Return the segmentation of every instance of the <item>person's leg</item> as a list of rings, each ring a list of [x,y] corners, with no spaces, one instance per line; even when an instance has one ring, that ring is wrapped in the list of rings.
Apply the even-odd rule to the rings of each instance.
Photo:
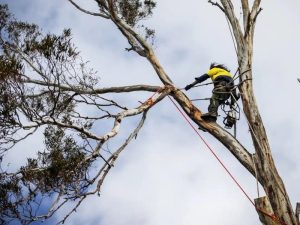
[[[212,96],[210,100],[210,103],[208,107],[208,113],[203,114],[202,117],[205,118],[212,118],[216,120],[218,115],[218,109],[221,104],[225,103],[225,101],[231,96],[230,91],[226,84],[229,83],[225,81],[221,81],[214,87]]]
[[[210,103],[208,107],[208,113],[206,113],[202,114],[202,118],[206,120],[212,121],[216,121],[217,120],[219,103],[219,94],[215,93],[213,93],[211,99],[210,98]]]
[[[214,93],[213,93],[212,97],[211,97],[209,106],[208,107],[208,111],[211,116],[216,117],[218,116],[218,108],[220,104],[220,94]]]
[[[212,96],[210,100],[210,104],[208,108],[208,111],[213,115],[217,116],[218,114],[218,107],[222,104],[229,98],[230,94],[227,89],[227,82],[223,81],[221,81],[214,87]]]

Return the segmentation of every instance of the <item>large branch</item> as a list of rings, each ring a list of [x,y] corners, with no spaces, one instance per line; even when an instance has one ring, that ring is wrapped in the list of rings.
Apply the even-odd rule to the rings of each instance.
[[[175,89],[171,94],[178,103],[186,113],[197,125],[206,130],[224,145],[238,160],[254,177],[255,175],[255,171],[254,166],[251,155],[239,141],[215,122],[209,122],[205,121],[201,118],[202,112],[192,104],[192,103],[182,91]]]
[[[84,128],[73,124],[70,124],[64,123],[55,119],[51,117],[44,117],[39,121],[32,121],[40,125],[48,124],[55,125],[59,127],[61,127],[71,129],[81,133],[85,135],[89,138],[100,141],[103,143],[107,141],[109,139],[117,135],[120,129],[121,123],[123,118],[137,115],[149,109],[154,105],[164,98],[167,94],[168,95],[171,90],[168,86],[163,88],[159,89],[158,88],[156,93],[150,98],[138,107],[136,108],[124,110],[115,117],[115,121],[113,127],[110,131],[105,134],[100,136],[92,133]]]
[[[137,115],[147,110],[148,110],[154,105],[160,101],[166,96],[170,93],[171,90],[170,87],[164,87],[164,88],[157,90],[157,92],[150,98],[148,100],[138,107],[133,109],[129,109],[122,112],[117,115],[113,128],[110,132],[102,136],[101,138],[105,141],[112,137],[113,137],[119,132],[120,126],[121,123],[123,118],[132,116]]]
[[[36,84],[47,87],[58,87],[61,91],[65,91],[74,92],[78,94],[95,94],[116,93],[122,93],[127,92],[144,91],[155,92],[161,87],[157,86],[154,86],[141,84],[135,85],[126,86],[112,87],[104,88],[90,89],[84,89],[79,86],[72,86],[60,85],[56,83],[45,82],[43,81],[31,79],[27,79],[22,81],[23,83],[27,83]]]
[[[172,81],[164,70],[156,56],[152,48],[149,43],[136,32],[132,27],[128,25],[125,21],[118,17],[117,13],[112,0],[109,0],[109,7],[112,21],[113,21],[130,43],[134,40],[140,45],[143,50],[145,55],[155,70],[160,80],[166,85],[172,85],[173,83]]]
[[[257,17],[262,10],[262,8],[260,8],[260,4],[261,0],[255,0],[252,7],[249,20],[250,20],[249,26],[251,27],[247,28],[247,31],[248,29],[251,35],[250,39],[251,38],[252,39],[251,42],[253,42],[253,38],[254,34],[255,25]]]
[[[295,218],[291,204],[283,183],[278,173],[273,159],[271,150],[266,132],[264,126],[256,101],[253,90],[252,75],[252,69],[253,47],[253,41],[256,18],[260,11],[260,0],[255,0],[250,14],[244,35],[245,36],[241,36],[241,30],[234,13],[233,6],[230,0],[221,0],[221,1],[230,21],[234,33],[238,48],[237,54],[240,71],[250,70],[241,76],[240,77],[240,81],[248,81],[242,83],[240,86],[240,91],[242,95],[243,108],[250,127],[252,139],[255,148],[257,159],[257,171],[258,179],[262,185],[271,203],[274,213],[281,221],[285,221],[288,224],[299,224]],[[245,1],[243,7],[247,6]],[[242,12],[247,14],[245,16],[249,13],[245,11]]]
[[[181,91],[177,90],[173,92],[173,96],[190,117],[200,126],[207,130],[214,136],[224,144],[231,152],[249,171],[249,172],[255,176],[254,168],[252,160],[251,155],[234,137],[219,126],[215,123],[207,123],[201,119],[201,113],[190,101]],[[109,8],[112,20],[117,26],[121,31],[123,35],[127,38],[129,42],[133,39],[138,42],[140,46],[144,49],[147,58],[152,65],[160,79],[165,85],[169,85],[173,86],[171,79],[167,75],[163,68],[160,64],[153,50],[149,44],[127,24],[122,20],[118,17],[114,7],[113,1],[109,0]],[[224,3],[227,8],[227,13],[231,20],[232,24],[235,24],[235,26],[239,27],[238,22],[234,15],[232,6]],[[240,37],[242,36],[242,32],[240,30],[236,35]]]
[[[123,150],[127,147],[130,142],[136,137],[143,126],[146,119],[147,111],[146,110],[137,126],[124,142],[105,162],[105,163],[99,170],[93,178],[89,180],[90,185],[96,184],[96,187],[84,193],[81,193],[76,196],[76,199],[79,199],[77,203],[74,207],[71,207],[71,210],[66,214],[62,220],[56,224],[63,224],[72,213],[76,211],[76,210],[87,196],[96,194],[96,193],[100,194],[101,188],[104,181],[110,170],[113,168],[114,164]],[[61,208],[68,202],[68,198],[62,198],[62,193],[60,193],[53,202],[50,208],[46,214],[33,217],[32,220],[33,221],[44,219],[44,220],[49,218]],[[100,147],[104,144],[103,143],[99,143],[94,150],[89,156],[84,158],[81,162],[82,164],[95,158],[102,155],[99,154]],[[50,168],[42,168],[44,169],[39,169],[39,171],[48,169]],[[30,170],[33,171],[35,170]]]
[[[239,22],[235,15],[234,11],[234,7],[231,1],[229,0],[221,0],[225,13],[233,29],[233,33],[235,37],[238,49],[238,51],[244,51],[244,44],[243,33],[240,26]]]
[[[95,194],[96,193],[100,194],[100,191],[104,180],[118,158],[120,154],[126,147],[132,139],[136,137],[143,125],[146,118],[146,113],[153,105],[157,103],[161,100],[171,92],[171,87],[164,87],[159,90],[152,96],[143,104],[139,107],[134,109],[126,110],[122,112],[117,116],[114,127],[111,132],[106,135],[107,139],[106,140],[116,135],[118,132],[121,121],[124,117],[132,116],[137,114],[144,113],[138,125],[135,129],[129,136],[126,140],[109,158],[104,165],[89,183],[93,184],[97,180],[97,184],[95,189],[88,192],[84,194],[80,197],[80,201],[78,203],[66,216],[60,223],[63,223],[78,207],[86,196]],[[99,142],[97,146],[90,156],[84,159],[85,162],[99,156],[101,147],[103,144],[104,141]]]
[[[112,18],[111,18],[112,20],[117,26],[122,28],[129,32],[139,43],[146,51],[151,51],[152,48],[151,47],[144,38],[142,38],[139,34],[134,31],[130,25],[129,25],[124,21],[120,18],[118,17],[115,6],[114,5],[114,1],[112,0],[108,0],[109,4],[109,8],[110,12]]]

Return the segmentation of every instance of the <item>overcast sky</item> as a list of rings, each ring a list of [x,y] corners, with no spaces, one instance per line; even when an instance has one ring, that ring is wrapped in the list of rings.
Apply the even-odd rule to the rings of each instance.
[[[201,224],[218,225],[247,225],[260,224],[254,208],[232,181],[185,122],[167,98],[149,112],[148,119],[136,141],[132,142],[120,158],[107,179],[100,197],[92,197],[85,201],[73,216],[65,224],[118,225],[197,225]],[[258,18],[254,44],[254,65],[253,69],[255,94],[269,138],[278,170],[284,181],[293,205],[300,201],[300,161],[299,146],[300,123],[299,108],[300,84],[296,81],[300,74],[299,66],[300,38],[300,2],[296,0],[262,0],[263,10]],[[160,0],[153,16],[147,23],[156,30],[155,50],[165,70],[178,87],[183,87],[208,70],[209,64],[213,61],[224,63],[234,72],[237,66],[234,48],[225,18],[220,11],[203,0]],[[78,11],[64,0],[0,0],[1,3],[7,3],[17,18],[38,24],[45,32],[60,33],[63,28],[71,28],[74,36],[73,40],[81,52],[84,59],[89,60],[92,67],[99,71],[102,87],[142,83],[162,85],[151,67],[146,61],[135,54],[123,51],[128,46],[126,41],[111,23],[100,18],[86,15]],[[226,149],[207,134],[202,134],[217,152],[253,199],[257,196],[255,179],[234,159]],[[34,154],[37,145],[41,145],[42,140],[37,137],[27,142],[26,149],[19,147],[8,156],[20,162],[29,154]],[[252,146],[244,118],[238,123],[238,139],[252,152]],[[187,93],[190,98],[209,97],[211,87],[193,89]],[[76,1],[88,9],[95,8],[91,0]],[[206,112],[207,102],[196,102],[200,109]],[[240,15],[240,6],[236,3],[236,13]],[[63,210],[51,222],[62,217]]]

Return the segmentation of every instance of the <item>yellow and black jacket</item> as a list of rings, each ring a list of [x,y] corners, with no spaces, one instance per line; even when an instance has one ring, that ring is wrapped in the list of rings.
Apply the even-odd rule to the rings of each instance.
[[[221,80],[230,81],[232,80],[232,76],[230,72],[224,69],[216,67],[214,67],[207,72],[208,73],[201,75],[203,76],[197,77],[194,79],[199,83],[203,82],[204,81],[210,77],[213,82]]]

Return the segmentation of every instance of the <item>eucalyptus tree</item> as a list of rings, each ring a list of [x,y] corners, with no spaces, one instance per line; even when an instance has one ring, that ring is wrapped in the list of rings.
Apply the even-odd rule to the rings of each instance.
[[[76,1],[66,0],[78,10],[102,20],[110,20],[128,42],[128,51],[132,51],[149,62],[161,82],[161,86],[144,85],[146,84],[111,87],[102,87],[96,74],[80,56],[71,39],[71,30],[64,30],[61,35],[43,34],[36,25],[17,21],[8,11],[7,6],[0,6],[0,45],[1,51],[0,66],[0,122],[1,130],[0,135],[1,159],[20,142],[39,130],[44,130],[45,148],[38,152],[37,158],[30,158],[26,164],[17,171],[1,171],[0,184],[0,221],[5,224],[17,219],[24,225],[35,221],[48,219],[56,212],[71,202],[74,206],[59,222],[63,223],[80,205],[90,195],[99,194],[104,181],[120,154],[137,135],[145,122],[148,111],[166,97],[172,97],[192,121],[202,129],[207,131],[226,147],[243,166],[256,178],[265,190],[266,197],[256,200],[256,208],[261,220],[264,224],[284,224],[299,225],[283,183],[278,173],[272,157],[271,147],[257,106],[253,89],[252,76],[253,42],[256,19],[261,11],[260,0],[254,0],[251,5],[248,0],[241,0],[243,20],[241,25],[234,11],[234,5],[230,0],[208,1],[228,18],[236,45],[236,55],[240,71],[238,88],[241,94],[241,101],[249,126],[251,136],[255,150],[255,155],[251,154],[236,138],[213,121],[206,121],[201,118],[202,111],[194,105],[181,89],[176,87],[160,62],[151,44],[156,31],[140,24],[152,14],[156,4],[153,0],[93,0],[97,5],[98,12],[90,11],[80,6]],[[110,140],[116,139],[124,120],[137,116],[139,121],[123,143],[117,148],[113,150],[105,148],[105,144]],[[113,97],[126,92],[152,92],[151,97],[134,108]],[[98,113],[91,115],[81,111],[82,107],[89,108]],[[47,208],[46,214],[40,207]],[[47,199],[47,206],[42,202]]]

